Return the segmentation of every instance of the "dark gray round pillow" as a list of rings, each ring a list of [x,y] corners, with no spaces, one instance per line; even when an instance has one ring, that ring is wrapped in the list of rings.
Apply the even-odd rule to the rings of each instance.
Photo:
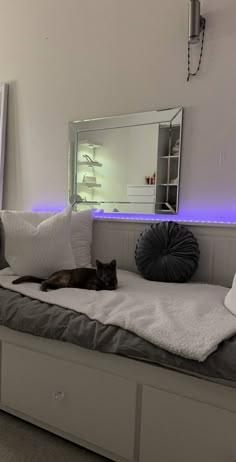
[[[171,282],[186,282],[192,277],[198,266],[200,254],[198,243],[194,235],[186,227],[171,221],[167,221],[153,224],[142,233],[139,238],[136,246],[135,255],[135,259],[138,270],[146,279],[154,281]]]

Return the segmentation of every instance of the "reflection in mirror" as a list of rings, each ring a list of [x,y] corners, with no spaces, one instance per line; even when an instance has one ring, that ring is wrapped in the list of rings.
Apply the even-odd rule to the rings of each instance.
[[[69,199],[76,209],[95,208],[107,212],[138,213],[146,214],[166,213],[170,214],[178,211],[179,182],[181,147],[182,121],[183,112],[182,108],[151,112],[101,119],[95,119],[72,122],[70,124],[69,179]]]

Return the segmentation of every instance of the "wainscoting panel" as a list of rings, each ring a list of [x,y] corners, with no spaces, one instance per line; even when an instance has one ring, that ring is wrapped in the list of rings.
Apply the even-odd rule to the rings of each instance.
[[[196,281],[221,285],[229,287],[232,283],[233,277],[236,271],[236,227],[233,225],[196,224],[186,225],[190,229],[198,240],[201,253],[199,267],[193,279]],[[137,240],[142,231],[150,225],[149,223],[118,221],[95,220],[94,224],[93,255],[93,264],[97,258],[105,262],[115,258],[119,268],[131,271],[137,272],[134,255]]]

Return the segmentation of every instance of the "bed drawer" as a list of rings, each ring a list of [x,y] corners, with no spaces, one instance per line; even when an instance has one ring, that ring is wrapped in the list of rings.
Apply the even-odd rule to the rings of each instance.
[[[1,396],[3,405],[7,406],[74,436],[98,446],[103,449],[128,459],[133,459],[136,394],[136,386],[133,382],[92,369],[9,344],[3,344],[2,392]]]
[[[144,387],[142,407],[141,446],[141,453],[140,462],[182,462],[236,462],[236,414],[198,402],[172,394],[154,389],[149,387]]]

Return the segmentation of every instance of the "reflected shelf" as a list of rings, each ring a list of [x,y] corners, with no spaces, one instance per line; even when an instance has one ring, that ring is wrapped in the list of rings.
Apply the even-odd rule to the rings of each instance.
[[[103,145],[99,143],[95,143],[86,141],[82,141],[80,142],[79,143],[79,147],[83,147],[96,148],[101,148],[102,146]]]
[[[99,201],[81,200],[77,200],[73,202],[75,203],[73,204],[77,203],[75,204],[115,204],[113,205],[120,204],[136,204],[145,205],[149,204],[151,205],[155,204],[152,202],[132,201]],[[155,203],[158,204],[160,203]]]
[[[170,183],[164,183],[162,184],[157,184],[157,186],[174,186],[178,187],[178,184]]]
[[[101,185],[102,184],[94,183],[78,182],[77,185],[82,186],[84,186],[90,188],[100,188],[103,186]]]
[[[177,155],[171,155],[169,156],[161,156],[158,158],[165,159],[171,159],[172,158],[177,159],[181,156]]]
[[[102,167],[102,164],[100,162],[92,161],[91,162],[87,161],[78,161],[78,165],[82,165],[92,167]]]

